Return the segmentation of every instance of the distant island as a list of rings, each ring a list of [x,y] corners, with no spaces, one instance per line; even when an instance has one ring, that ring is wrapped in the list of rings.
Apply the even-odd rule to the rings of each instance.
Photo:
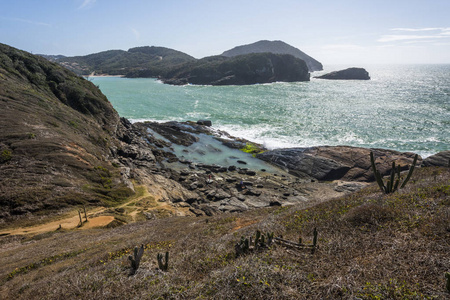
[[[183,52],[163,47],[148,46],[132,48],[127,51],[121,50],[110,50],[84,56],[67,57],[59,55],[41,55],[51,61],[56,62],[77,74],[87,76],[92,74],[121,75],[131,78],[159,78],[169,84],[185,84],[189,83],[214,85],[245,84],[265,83],[277,81],[283,81],[288,82],[309,80],[309,72],[323,70],[322,64],[302,51],[281,41],[260,41],[255,43],[236,47],[226,51],[220,55],[197,59]]]
[[[365,69],[361,68],[357,68],[353,67],[355,68],[348,68],[344,70],[336,71],[332,72],[319,76],[313,77],[316,78],[320,79],[339,80],[370,80],[370,78],[369,74]]]

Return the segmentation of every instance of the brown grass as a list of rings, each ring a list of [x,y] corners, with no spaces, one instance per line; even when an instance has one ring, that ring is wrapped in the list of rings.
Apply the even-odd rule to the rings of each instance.
[[[173,217],[136,223],[109,229],[91,229],[80,231],[57,231],[33,237],[8,236],[0,238],[0,292],[3,299],[121,299],[125,298],[146,299],[449,299],[450,295],[445,289],[444,273],[450,270],[450,173],[448,168],[422,168],[415,172],[411,181],[405,188],[391,195],[382,195],[376,186],[372,186],[351,195],[312,206],[306,203],[299,206],[255,210],[240,214],[225,214],[213,217]],[[234,256],[234,244],[243,236],[254,234],[255,230],[274,231],[276,235],[296,242],[301,235],[304,243],[311,243],[313,228],[319,231],[319,249],[313,254],[308,250],[294,250],[275,244],[270,249],[238,257]],[[145,249],[140,268],[135,276],[129,276],[130,264],[127,258],[133,247],[144,243]],[[157,269],[156,254],[170,252],[168,273]]]

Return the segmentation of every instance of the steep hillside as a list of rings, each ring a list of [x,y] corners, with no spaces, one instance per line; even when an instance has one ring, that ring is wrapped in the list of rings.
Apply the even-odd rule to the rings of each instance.
[[[53,63],[49,62],[43,58],[0,44],[0,155],[0,193],[1,217],[12,217],[32,212],[42,212],[59,209],[70,205],[86,203],[98,203],[116,201],[133,193],[121,180],[120,170],[107,161],[110,156],[110,148],[115,142],[114,136],[119,124],[119,116],[107,99],[92,83]]]
[[[167,73],[163,81],[170,84],[185,84],[189,83],[194,84],[217,85],[241,85],[261,83],[267,83],[279,81],[289,82],[302,81],[309,81],[309,73],[305,62],[291,55],[279,55],[271,53],[254,53],[228,58],[221,56],[210,57],[194,62],[185,64]]]
[[[245,54],[254,53],[261,53],[268,52],[278,54],[289,54],[294,56],[305,61],[308,68],[310,72],[323,70],[322,64],[313,58],[306,54],[300,50],[288,44],[281,41],[271,41],[263,40],[251,44],[239,46],[236,47],[227,51],[223,52],[222,56],[232,57]]]
[[[156,77],[162,74],[166,69],[196,59],[186,54],[172,49],[161,47],[140,47],[132,48],[127,51],[119,50],[110,50],[84,56],[68,57],[57,58],[57,62],[78,74],[87,75],[93,73],[115,75],[123,75],[128,74],[129,77]]]

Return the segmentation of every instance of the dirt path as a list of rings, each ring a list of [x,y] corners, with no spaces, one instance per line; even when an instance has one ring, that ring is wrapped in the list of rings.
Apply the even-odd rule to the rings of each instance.
[[[86,229],[106,226],[114,220],[114,216],[108,215],[101,215],[109,208],[103,207],[99,207],[90,210],[87,212],[88,218],[88,222],[85,222],[84,212],[83,214],[82,212],[83,226],[79,227],[80,221],[78,211],[73,211],[70,216],[58,220],[52,221],[46,223],[28,227],[22,227],[11,229],[6,229],[0,230],[0,235],[12,235],[39,234],[60,229]],[[133,197],[115,208],[126,208],[127,213],[126,214],[131,216],[132,221],[136,222],[136,216],[142,207],[135,206],[143,199],[152,198],[152,196],[144,186],[137,186],[136,189],[139,192]]]
[[[56,230],[61,229],[72,229],[77,228],[80,222],[78,212],[72,212],[73,216],[67,217],[59,220],[53,221],[47,223],[29,227],[21,227],[8,230],[7,229],[0,231],[0,235],[4,235],[8,234],[13,235],[34,234],[38,234]],[[102,207],[90,211],[88,215],[88,222],[83,223],[82,229],[84,229],[108,225],[115,218],[112,216],[101,216],[89,218],[89,215],[98,214],[106,209]],[[84,221],[84,215],[83,218]]]

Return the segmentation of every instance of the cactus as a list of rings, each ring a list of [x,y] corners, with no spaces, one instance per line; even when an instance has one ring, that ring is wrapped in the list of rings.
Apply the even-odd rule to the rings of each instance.
[[[261,243],[260,238],[261,240],[261,233],[258,229],[256,232],[254,246],[255,244],[255,249],[258,249]]]
[[[170,252],[166,252],[164,262],[163,259],[163,254],[159,253],[157,255],[158,266],[160,270],[164,271],[168,271],[169,253]]]
[[[250,242],[249,239],[245,238],[242,235],[240,242],[238,242],[235,246],[236,257],[237,257],[248,252],[249,252],[250,248],[251,240],[251,236],[250,238]]]
[[[268,248],[273,243],[274,237],[274,233],[268,233],[264,234],[260,232],[262,231],[257,230],[255,235],[255,239],[253,243],[252,239],[252,235],[248,238],[241,237],[241,239],[235,246],[236,257],[254,250],[256,251],[263,248]]]
[[[409,170],[408,174],[406,178],[400,187],[401,188],[403,188],[409,180],[411,177],[417,161],[418,157],[417,153],[414,158],[413,162]]]
[[[400,166],[396,166],[394,161],[392,164],[389,180],[388,178],[386,185],[384,183],[382,177],[380,173],[376,168],[373,152],[370,152],[370,156],[371,166],[377,183],[383,193],[387,194],[395,192],[399,188],[399,184],[400,185],[400,189],[404,187],[411,177],[415,167],[418,157],[417,153],[415,156],[413,162],[405,179],[401,185],[400,184],[401,178],[400,173]],[[397,179],[395,179],[395,175],[397,175]]]
[[[313,233],[313,243],[311,252],[313,255],[316,249],[317,243],[317,239],[318,233],[316,229],[317,228],[314,228]]]
[[[84,212],[85,218],[85,222],[88,222],[88,219],[85,205],[83,205]]]
[[[78,212],[80,221],[77,227],[79,227],[83,226],[83,223],[81,215],[81,211],[79,209]]]
[[[143,255],[144,250],[144,246],[143,243],[139,249],[137,246],[134,249],[134,257],[131,255],[128,257],[131,263],[131,269],[132,267],[131,274],[132,275],[134,275],[137,271],[139,267],[140,261]]]
[[[450,273],[448,272],[446,272],[445,275],[447,281],[446,282],[446,288],[449,293],[450,293]]]
[[[270,247],[273,241],[274,235],[274,234],[272,231],[271,233],[267,232],[266,234],[267,238],[267,246],[269,246]]]

